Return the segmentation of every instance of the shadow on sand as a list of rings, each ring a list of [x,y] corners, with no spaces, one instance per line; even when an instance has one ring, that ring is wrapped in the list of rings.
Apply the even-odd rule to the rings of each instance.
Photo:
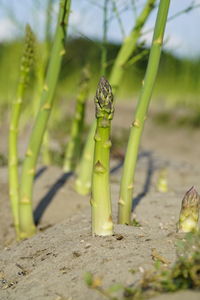
[[[34,211],[34,220],[36,225],[38,225],[46,209],[53,199],[54,197],[62,186],[64,185],[73,173],[72,172],[68,172],[61,175],[56,182],[52,185],[50,189],[46,194],[40,201]],[[46,169],[43,168],[44,170],[40,172],[40,176]],[[39,178],[38,177],[36,174],[37,178]],[[47,168],[46,166],[45,168]]]

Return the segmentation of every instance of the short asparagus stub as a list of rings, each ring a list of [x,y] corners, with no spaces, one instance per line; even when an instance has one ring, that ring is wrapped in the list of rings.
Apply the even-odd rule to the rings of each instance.
[[[54,94],[61,64],[62,58],[65,53],[65,49],[64,44],[66,33],[67,26],[70,9],[70,0],[60,0],[60,5],[57,26],[54,40],[46,75],[45,83],[41,97],[41,102],[40,106],[35,122],[34,126],[31,133],[25,159],[23,165],[22,170],[20,190],[19,211],[19,218],[20,238],[23,239],[29,237],[35,233],[36,229],[33,218],[32,207],[32,197],[33,183],[35,172],[36,166],[44,135],[47,127],[48,121],[52,107],[54,98]]]
[[[159,174],[156,187],[158,191],[162,193],[166,193],[168,190],[167,172],[167,170],[168,169],[164,168],[160,170],[159,173]]]
[[[134,179],[135,175],[135,171],[139,148],[141,137],[143,131],[145,119],[146,119],[149,105],[155,81],[158,69],[163,41],[165,26],[166,24],[170,0],[160,0],[154,32],[148,63],[144,81],[142,89],[139,98],[134,119],[131,127],[125,158],[122,175],[120,189],[118,222],[121,224],[131,224],[131,210],[132,206],[133,186]]]
[[[110,155],[110,150],[111,144],[110,137],[111,121],[113,117],[114,108],[113,107],[113,96],[111,87],[107,80],[103,76],[99,82],[96,93],[95,99],[97,124],[96,131],[94,139],[95,139],[94,161],[93,164],[92,187],[91,203],[92,213],[92,234],[102,236],[113,235],[113,225],[112,218],[111,201],[110,188],[109,177],[110,169],[109,165]]]
[[[199,208],[200,210],[200,197],[195,188],[193,186],[192,188],[186,192],[186,193],[182,201],[181,209],[179,218],[178,227],[178,232],[182,232],[184,233],[196,231],[198,230]]]

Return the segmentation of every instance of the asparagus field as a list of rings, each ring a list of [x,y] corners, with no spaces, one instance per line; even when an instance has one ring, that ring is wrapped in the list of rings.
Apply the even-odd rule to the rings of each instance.
[[[0,186],[1,190],[0,207],[0,299],[7,300],[46,300],[99,300],[103,299],[120,300],[167,299],[174,300],[199,299],[200,295],[200,198],[199,135],[200,121],[199,98],[200,66],[198,57],[187,56],[183,57],[174,50],[169,50],[168,44],[181,17],[186,22],[199,13],[200,3],[193,1],[180,5],[171,0],[109,0],[95,1],[60,0],[30,1],[29,6],[24,1],[25,14],[21,5],[2,3],[2,13],[17,29],[12,34],[11,25],[9,39],[0,36],[0,108],[1,115],[0,138]],[[92,15],[96,16],[95,35],[91,34],[92,24],[87,32],[87,16],[92,22]],[[120,43],[111,42],[114,33],[121,36]],[[23,17],[18,18],[19,7]]]

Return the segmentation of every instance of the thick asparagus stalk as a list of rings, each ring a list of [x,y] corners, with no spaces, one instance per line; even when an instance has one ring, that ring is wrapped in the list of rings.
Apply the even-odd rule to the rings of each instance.
[[[170,1],[171,0],[160,0],[160,2],[155,26],[154,33],[148,64],[144,81],[143,85],[137,106],[136,110],[135,119],[132,124],[130,131],[129,139],[125,157],[122,176],[121,180],[120,191],[119,207],[118,222],[121,224],[130,224],[131,208],[132,204],[133,188],[133,184],[134,180],[136,163],[138,155],[138,151],[145,120],[147,116],[148,108],[150,101],[152,92],[156,77],[160,59],[161,49],[163,41],[164,31],[166,23]]]
[[[29,75],[34,56],[35,38],[33,34],[29,25],[27,25],[26,28],[25,44],[22,58],[21,62],[19,78],[19,82],[15,101],[13,103],[11,119],[10,123],[9,136],[9,191],[11,203],[12,212],[14,221],[14,225],[17,235],[19,231],[19,215],[18,211],[19,207],[18,208],[19,202],[19,194],[18,171],[18,157],[17,144],[19,125],[19,121],[21,113],[21,108],[24,95],[28,79],[29,79]]]
[[[32,209],[32,197],[33,181],[35,173],[36,165],[42,141],[45,131],[50,114],[53,103],[53,98],[56,85],[61,63],[62,57],[65,53],[64,46],[64,42],[66,30],[70,8],[70,0],[60,0],[60,6],[57,27],[54,41],[47,73],[44,87],[41,99],[41,105],[31,134],[25,159],[23,164],[21,180],[20,193],[19,213],[20,231],[20,238],[25,238],[30,236],[34,234],[36,230],[34,223]]]
[[[111,148],[110,134],[111,122],[113,115],[114,110],[113,107],[113,98],[112,91],[111,87],[106,79],[103,76],[100,80],[95,97],[96,113],[97,124],[95,136],[95,143],[94,158],[92,180],[92,194],[91,198],[92,216],[92,234],[97,235],[104,236],[113,234],[113,226],[111,208],[111,202],[109,176],[110,171],[109,168],[110,146]]]
[[[67,145],[65,153],[64,166],[63,168],[65,172],[67,172],[74,171],[76,164],[80,154],[81,139],[84,125],[85,107],[85,106],[89,91],[89,73],[88,68],[84,68],[80,84],[79,92],[76,101],[76,105],[74,118],[72,122],[71,133],[70,135],[70,139]]]
[[[187,191],[182,201],[182,204],[179,218],[178,227],[178,231],[181,232],[185,232],[185,233],[194,231],[198,230],[199,208],[200,210],[200,197],[194,187],[193,187],[188,191]]]
[[[136,20],[135,24],[129,36],[125,40],[121,47],[111,71],[109,82],[113,88],[113,96],[117,91],[117,89],[122,79],[125,70],[125,66],[137,47],[137,42],[141,34],[142,29],[154,7],[156,0],[147,0],[147,1],[141,13]],[[88,135],[82,157],[79,166],[77,173],[77,177],[75,185],[77,191],[81,194],[88,194],[91,189],[91,178],[93,162],[94,144],[94,134],[96,127],[96,119],[92,124]]]

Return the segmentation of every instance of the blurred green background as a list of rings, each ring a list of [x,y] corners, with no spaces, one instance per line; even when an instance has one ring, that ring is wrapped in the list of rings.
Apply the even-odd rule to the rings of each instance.
[[[102,8],[103,1],[82,0],[77,2],[77,0],[72,1],[72,11],[69,23],[69,36],[66,43],[66,55],[64,58],[57,88],[56,95],[58,101],[63,98],[68,100],[72,99],[76,96],[81,72],[86,63],[90,65],[91,73],[91,80],[90,95],[93,96],[100,75],[101,63],[103,15]],[[39,51],[41,57],[44,56],[45,50],[44,36],[49,34],[49,41],[50,47],[55,25],[58,1],[57,0],[33,1],[18,1],[14,0],[8,3],[7,1],[1,0],[0,23],[4,20],[9,20],[12,25],[10,31],[13,32],[13,26],[15,26],[15,32],[8,37],[0,40],[0,112],[10,109],[10,105],[15,94],[18,79],[20,60],[22,52],[24,36],[24,27],[26,22],[30,21],[33,30],[36,34],[40,50]],[[175,51],[169,51],[167,46],[168,41],[164,47],[153,97],[153,101],[159,101],[165,104],[166,107],[182,106],[191,108],[196,110],[199,106],[200,82],[200,58],[199,54],[183,55],[176,54],[181,50],[182,45],[176,47]],[[141,54],[141,59],[132,64],[128,64],[118,93],[117,98],[121,100],[128,99],[135,101],[140,90],[146,67],[149,51],[149,44],[145,40],[139,41],[136,56]],[[179,28],[183,24],[180,22],[176,24],[176,20],[186,20],[183,22],[191,21],[194,16],[194,12],[199,12],[199,1],[181,1],[181,3],[172,0],[170,17],[181,12],[179,16],[167,24],[167,28]],[[107,55],[107,78],[111,69],[123,39],[112,39],[113,29],[114,25],[119,32],[119,26],[111,5],[109,20],[115,20],[108,24],[108,38],[106,43]],[[144,1],[124,0],[115,1],[123,24],[125,33],[128,34],[134,23],[133,4],[135,4],[135,14],[143,7]],[[35,74],[33,73],[27,91],[25,106],[33,99]],[[47,20],[47,7],[50,2],[52,3],[52,10],[50,14],[50,29],[46,28]],[[96,36],[92,35],[87,28],[95,27],[96,32]],[[150,22],[145,30],[151,28],[154,20],[150,18]],[[126,18],[129,23],[131,17],[131,24],[126,24]],[[99,27],[94,24],[94,17]],[[81,33],[82,27],[87,29]],[[185,39],[189,44],[189,36]],[[170,37],[170,33],[167,32],[166,35]],[[79,22],[76,20],[78,14]],[[91,25],[88,20],[91,18]],[[83,12],[82,17],[79,12]],[[87,20],[84,19],[86,14]]]

